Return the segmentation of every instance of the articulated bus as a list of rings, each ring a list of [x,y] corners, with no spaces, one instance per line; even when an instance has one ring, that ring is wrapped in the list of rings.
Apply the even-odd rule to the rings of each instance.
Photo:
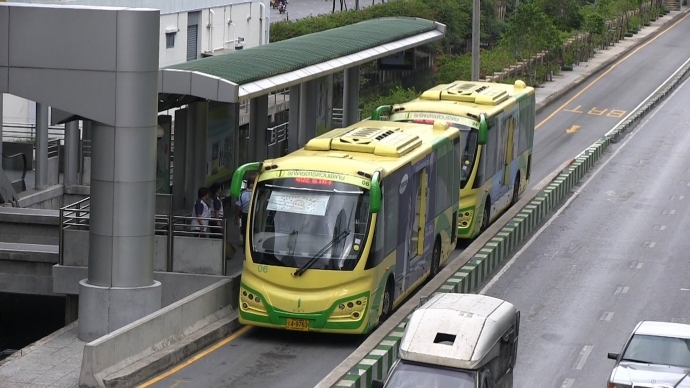
[[[378,121],[363,121],[346,128],[336,129],[309,141],[303,148],[283,157],[244,165],[235,172],[231,185],[231,196],[238,198],[244,176],[253,175],[255,179],[247,225],[247,241],[240,287],[239,318],[241,324],[295,330],[340,333],[367,333],[385,319],[407,296],[427,278],[435,275],[454,249],[457,238],[454,229],[457,219],[460,182],[459,159],[462,150],[460,130],[440,121],[432,125]]]
[[[418,99],[402,104],[379,107],[372,116],[372,120],[380,120],[386,117],[388,121],[426,123],[441,120],[462,131],[462,141],[460,210],[457,227],[458,239],[472,239],[482,232],[507,209],[515,203],[529,184],[535,123],[535,89],[518,80],[513,85],[494,83],[461,81],[439,85],[423,93]]]

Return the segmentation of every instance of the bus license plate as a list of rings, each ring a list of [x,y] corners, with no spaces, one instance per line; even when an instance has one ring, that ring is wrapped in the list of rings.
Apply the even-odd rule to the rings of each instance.
[[[307,331],[309,330],[309,320],[303,319],[295,319],[287,318],[286,324],[286,328],[290,330]]]

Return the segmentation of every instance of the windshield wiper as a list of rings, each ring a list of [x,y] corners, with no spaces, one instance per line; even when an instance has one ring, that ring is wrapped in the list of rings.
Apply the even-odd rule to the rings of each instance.
[[[348,230],[344,230],[336,236],[318,252],[304,265],[293,273],[293,276],[296,277],[300,276],[309,268],[314,265],[319,258],[332,246],[337,243],[343,238],[347,237],[351,232]]]

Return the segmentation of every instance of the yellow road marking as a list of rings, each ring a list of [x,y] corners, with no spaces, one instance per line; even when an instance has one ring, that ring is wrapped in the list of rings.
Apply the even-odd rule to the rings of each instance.
[[[137,388],[147,388],[154,384],[179,371],[211,353],[244,334],[252,328],[251,326],[245,326],[228,337],[207,348],[188,359],[165,372],[157,376],[138,386]]]
[[[538,129],[544,124],[552,118],[558,113],[573,102],[577,98],[595,84],[619,65],[631,57],[639,51],[672,29],[677,25],[685,20],[690,14],[689,13],[653,38],[648,41],[615,63],[608,69],[593,81],[587,85],[575,95],[553,112],[535,127],[535,131]]]
[[[576,125],[572,125],[571,127],[566,129],[566,133],[568,134],[572,134],[576,132],[582,126]]]

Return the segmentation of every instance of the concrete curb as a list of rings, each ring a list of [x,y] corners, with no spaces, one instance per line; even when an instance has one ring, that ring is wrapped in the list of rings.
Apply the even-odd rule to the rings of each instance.
[[[221,340],[238,329],[240,325],[237,316],[237,312],[233,312],[230,316],[221,319],[207,326],[181,341],[175,346],[152,354],[121,370],[104,377],[103,382],[106,388],[126,388],[142,383],[186,359],[206,347]]]
[[[592,71],[584,74],[574,81],[568,84],[563,88],[550,95],[541,102],[536,105],[536,114],[540,114],[545,109],[560,98],[578,87],[586,81],[597,75],[606,69],[611,65],[639,47],[668,29],[671,25],[685,16],[690,10],[690,8],[682,11],[672,11],[678,13],[672,17],[653,32],[648,35],[624,51],[611,57],[611,58],[601,63],[601,65]]]
[[[601,139],[594,143],[575,158],[545,187],[504,226],[488,242],[461,268],[436,289],[435,293],[441,292],[472,293],[510,253],[519,244],[537,227],[586,174],[602,156],[609,145],[618,141],[629,129],[634,128],[645,115],[651,111],[672,91],[690,71],[690,59],[682,69],[662,89],[642,104],[638,109],[631,113]],[[372,380],[385,378],[391,365],[398,357],[398,351],[404,329],[411,312],[406,308],[406,317],[397,323],[380,342],[373,347],[354,367],[331,387],[344,388],[364,388],[370,386]],[[323,385],[325,381],[317,385],[323,387],[330,385]],[[365,348],[366,342],[359,348]]]
[[[153,313],[86,344],[83,351],[82,365],[79,380],[80,387],[105,387],[107,378],[111,381],[108,386],[131,386],[135,378],[144,380],[174,365],[186,356],[206,346],[230,332],[236,327],[232,293],[238,281],[228,278],[217,282]],[[123,376],[127,377],[131,380],[122,380]]]

